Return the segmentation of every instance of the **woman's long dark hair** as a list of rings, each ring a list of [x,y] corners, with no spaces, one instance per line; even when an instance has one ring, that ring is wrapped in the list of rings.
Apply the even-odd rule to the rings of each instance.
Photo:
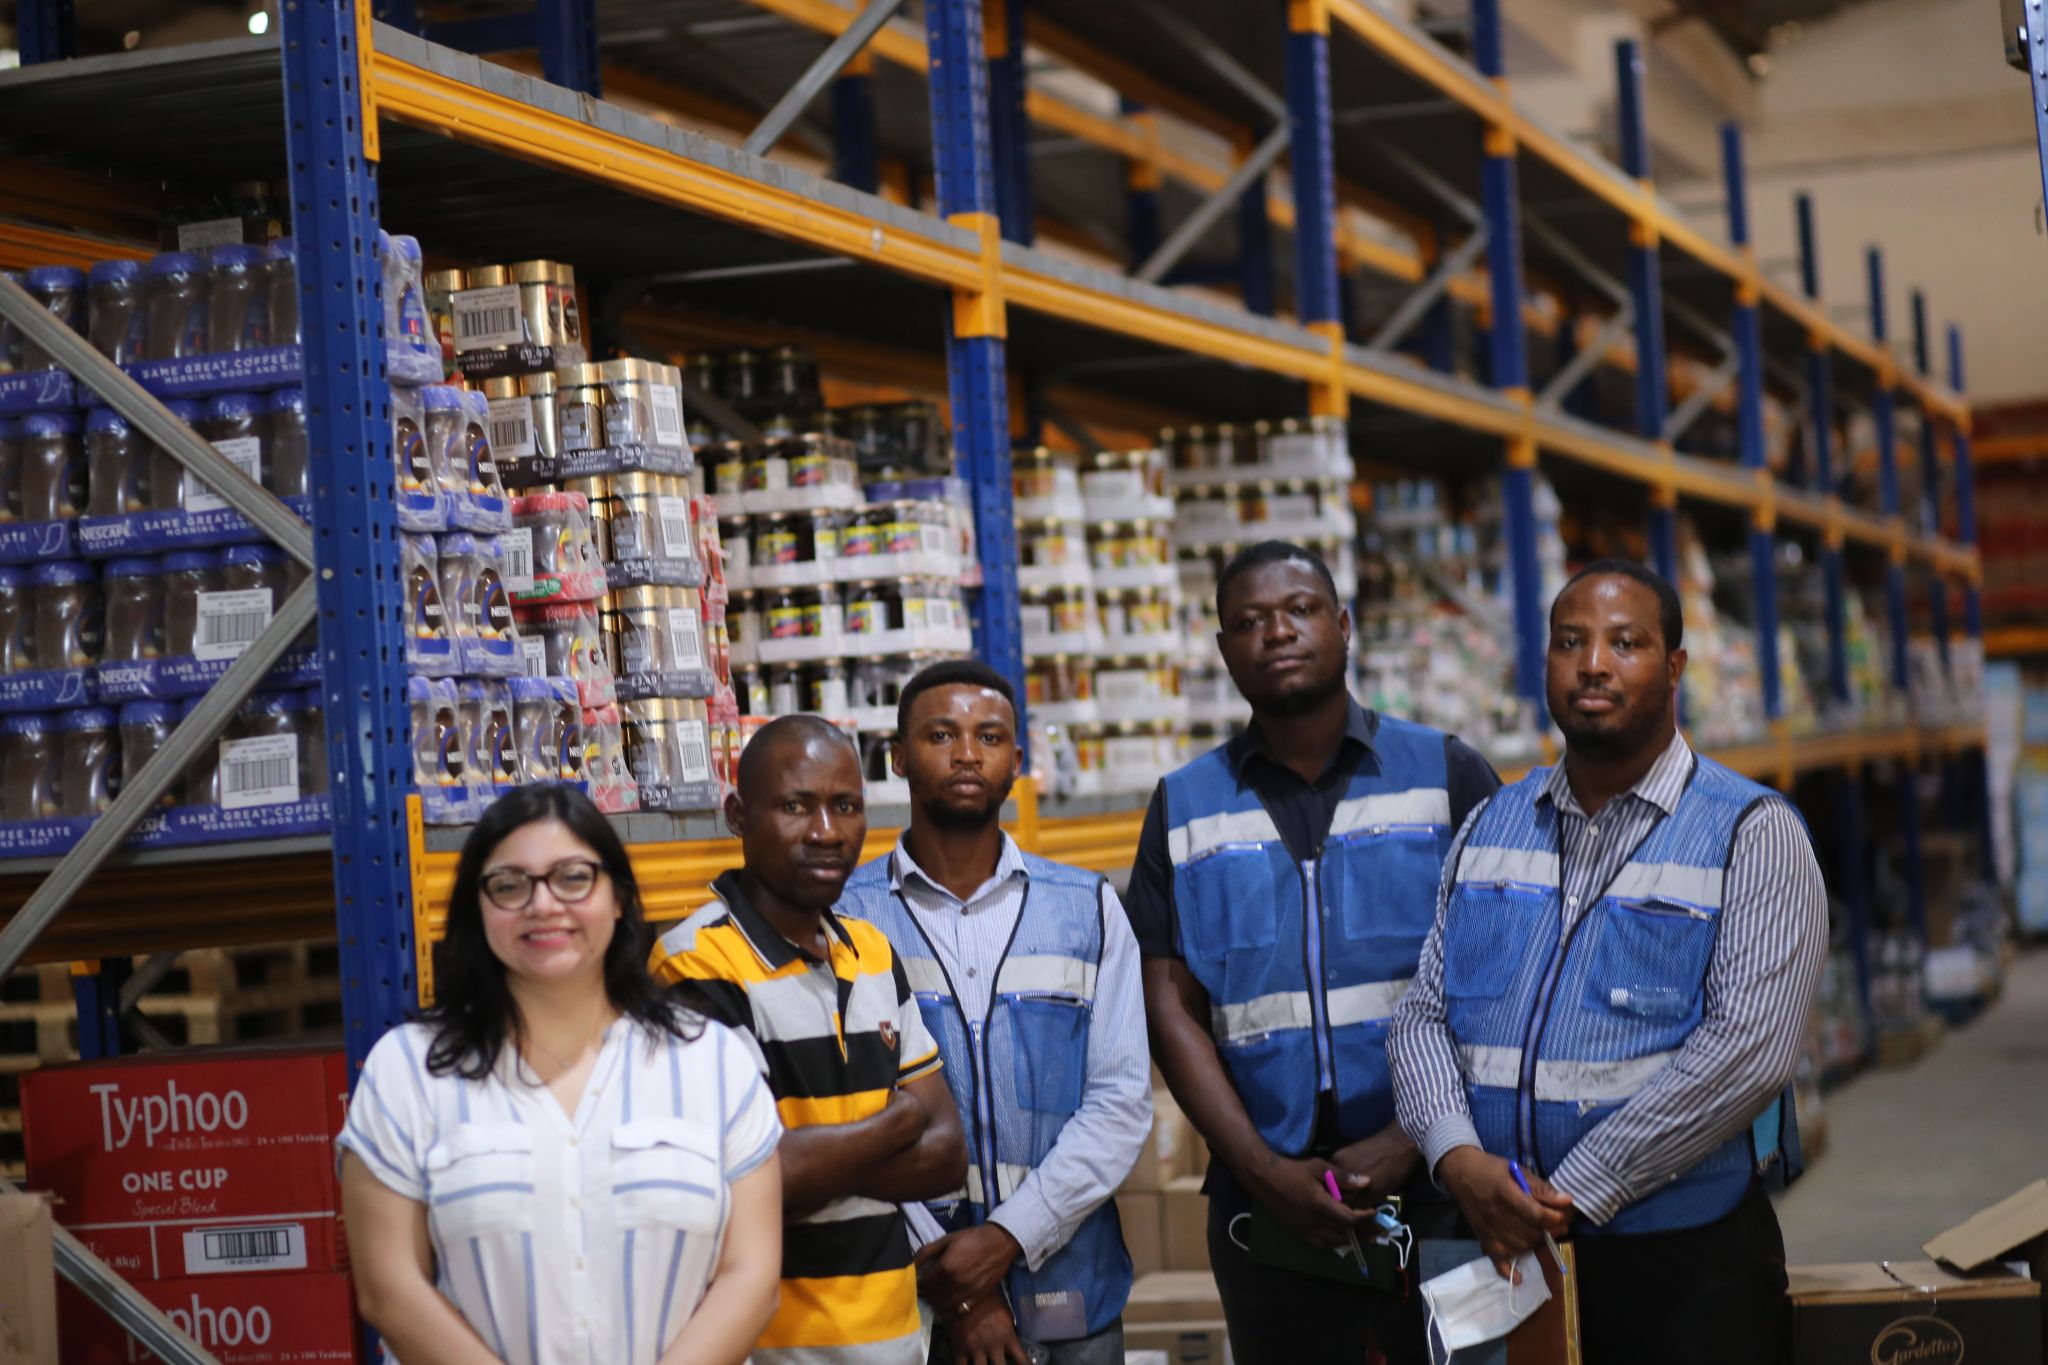
[[[524,1027],[508,985],[506,969],[491,948],[483,928],[480,882],[487,860],[514,832],[534,822],[557,821],[593,851],[612,885],[619,916],[603,962],[604,987],[610,1003],[623,1017],[689,1039],[701,1032],[701,1020],[659,987],[646,967],[652,943],[636,879],[624,845],[607,819],[579,789],[559,782],[525,785],[491,805],[470,833],[461,852],[449,904],[445,937],[434,949],[435,1001],[419,1018],[434,1032],[426,1063],[430,1072],[479,1079],[493,1072],[508,1041],[516,1045]]]

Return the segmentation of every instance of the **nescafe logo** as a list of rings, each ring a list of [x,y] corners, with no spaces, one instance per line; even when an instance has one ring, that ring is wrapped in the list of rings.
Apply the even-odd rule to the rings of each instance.
[[[1960,1332],[1950,1324],[1938,1318],[1919,1316],[1899,1319],[1883,1329],[1873,1341],[1870,1356],[1871,1365],[1960,1365],[1965,1355],[1965,1342]]]

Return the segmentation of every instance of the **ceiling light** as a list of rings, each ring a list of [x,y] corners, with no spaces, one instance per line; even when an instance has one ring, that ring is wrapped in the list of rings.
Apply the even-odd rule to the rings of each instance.
[[[270,23],[270,17],[267,10],[259,10],[249,15],[247,22],[249,32],[253,35],[262,35],[267,33]]]

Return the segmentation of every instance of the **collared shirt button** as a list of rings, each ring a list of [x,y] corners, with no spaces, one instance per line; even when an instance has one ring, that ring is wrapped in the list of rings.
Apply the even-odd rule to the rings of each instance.
[[[1567,898],[1567,906],[1571,908],[1577,908],[1580,899],[1576,896],[1571,896]]]
[[[1600,835],[1600,827],[1597,825],[1592,825],[1589,830],[1589,835],[1596,837]]]
[[[970,977],[978,977],[978,968],[974,966],[968,966],[966,974]]]

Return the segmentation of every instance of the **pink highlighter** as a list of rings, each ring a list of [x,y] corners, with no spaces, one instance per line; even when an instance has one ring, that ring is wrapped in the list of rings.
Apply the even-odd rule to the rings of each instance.
[[[1356,1265],[1362,1274],[1369,1274],[1362,1249],[1356,1237],[1355,1231],[1347,1226],[1346,1237]],[[1332,1198],[1340,1204],[1345,1203],[1333,1170],[1326,1167],[1322,1174],[1326,1189]]]

